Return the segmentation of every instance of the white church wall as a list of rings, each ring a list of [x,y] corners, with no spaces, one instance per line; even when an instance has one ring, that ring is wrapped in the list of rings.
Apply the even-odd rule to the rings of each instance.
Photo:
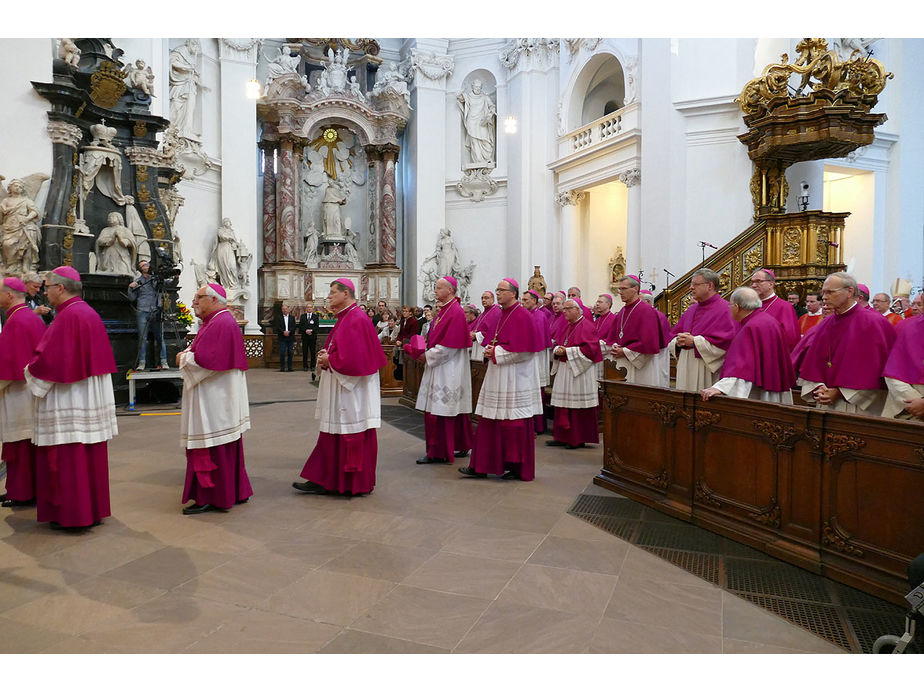
[[[475,205],[468,200],[458,198],[454,191],[447,190],[446,215],[447,228],[451,228],[454,241],[466,265],[471,262],[476,263],[469,290],[469,301],[480,307],[480,294],[485,290],[493,291],[498,280],[510,275],[505,246],[507,201],[505,196],[506,188],[500,187],[495,195]],[[426,250],[426,254],[432,254],[436,239]]]
[[[628,190],[621,182],[616,181],[592,187],[587,194],[587,208],[586,225],[581,234],[584,249],[581,257],[578,284],[582,290],[582,300],[587,306],[592,306],[597,296],[603,293],[613,293],[610,283],[609,261],[617,254],[617,247],[621,247],[624,252],[626,245]],[[632,265],[627,265],[627,272],[635,273],[637,268]]]
[[[864,283],[872,287],[881,285],[882,268],[875,269],[873,236],[875,201],[875,174],[847,168],[840,169],[828,165],[825,186],[825,211],[841,211],[850,210],[851,214],[846,220],[843,236],[843,258],[849,272],[853,274],[859,283]]]
[[[6,39],[0,42],[0,65],[5,66],[0,72],[0,93],[4,94],[0,107],[0,130],[3,134],[3,145],[0,149],[0,175],[5,176],[4,187],[12,180],[40,172],[50,177],[52,173],[52,154],[53,146],[46,129],[48,123],[47,112],[52,106],[33,89],[31,81],[50,83],[52,79],[52,61],[57,55],[57,40],[46,38]],[[50,181],[45,181],[36,201],[40,209],[44,208]]]

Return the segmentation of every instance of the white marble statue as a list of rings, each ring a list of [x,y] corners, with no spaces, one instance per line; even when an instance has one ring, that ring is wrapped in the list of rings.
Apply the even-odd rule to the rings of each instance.
[[[349,50],[338,49],[336,53],[329,47],[328,52],[329,63],[320,74],[318,84],[318,90],[324,97],[328,97],[333,93],[345,93],[347,90],[347,74],[348,70],[347,63],[349,55]]]
[[[72,39],[68,38],[61,38],[59,42],[58,57],[71,67],[78,68],[81,52]]]
[[[117,212],[111,212],[107,218],[108,226],[102,229],[96,240],[95,247],[97,263],[97,272],[104,274],[109,274],[133,276],[136,259],[135,239],[131,230],[125,225],[121,214]]]
[[[276,79],[288,74],[298,74],[298,68],[301,60],[299,54],[291,55],[290,50],[286,45],[278,47],[278,55],[271,59],[264,54],[264,56],[269,62],[267,74],[267,86]]]
[[[444,276],[452,276],[457,280],[459,288],[457,294],[463,302],[467,300],[467,291],[475,265],[463,266],[461,254],[455,245],[452,236],[451,230],[445,228],[440,230],[434,253],[422,262],[418,280],[424,285],[423,298],[426,302],[433,302],[435,298],[434,288],[437,281]]]
[[[198,39],[190,38],[183,45],[171,51],[169,79],[170,89],[170,119],[182,136],[188,137],[196,135],[194,121],[195,110],[200,86],[201,78],[198,68],[198,58],[201,52],[201,48]]]
[[[139,59],[135,61],[134,67],[130,67],[127,71],[128,73],[126,81],[129,86],[134,89],[138,89],[148,96],[154,98],[154,75],[151,66],[146,66],[144,60]]]
[[[410,95],[406,79],[398,67],[396,63],[392,61],[387,63],[384,67],[378,71],[372,93],[377,98],[384,95],[392,94],[404,98],[408,105],[410,105]]]
[[[5,192],[0,185],[0,245],[5,274],[17,274],[33,271],[38,262],[41,237],[40,225],[41,221],[41,213],[34,201],[43,183],[49,177],[43,174],[33,174],[23,179],[14,179],[8,185]]]
[[[325,240],[344,238],[340,206],[346,205],[349,198],[349,190],[347,186],[333,179],[329,179],[327,188],[321,203],[323,236]]]
[[[351,225],[347,222],[345,235],[346,241],[343,247],[343,254],[346,259],[353,264],[354,269],[360,267],[361,265],[356,246],[357,240],[357,235],[352,230]]]
[[[190,259],[190,265],[194,274],[197,287],[198,289],[207,284],[215,281],[216,277],[214,275],[210,277],[206,266],[196,262],[195,259]]]
[[[355,75],[350,77],[349,88],[349,93],[362,103],[366,103],[366,99],[363,93]]]
[[[252,256],[250,252],[234,231],[230,219],[224,218],[218,229],[210,250],[207,271],[209,275],[215,276],[218,281],[227,291],[245,289],[249,284],[249,272]]]
[[[319,231],[312,220],[310,221],[304,235],[304,241],[303,262],[308,267],[316,267],[318,262],[318,249],[320,237]]]
[[[468,91],[460,92],[456,97],[462,112],[462,120],[464,132],[464,145],[466,154],[462,168],[495,168],[495,150],[496,132],[495,127],[496,107],[488,94],[483,93],[481,80],[474,79]]]

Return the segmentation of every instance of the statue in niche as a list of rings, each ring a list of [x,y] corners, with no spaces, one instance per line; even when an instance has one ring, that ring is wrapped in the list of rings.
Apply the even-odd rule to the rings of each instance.
[[[399,69],[394,61],[387,63],[386,67],[378,72],[376,78],[372,93],[377,98],[384,94],[390,93],[405,99],[408,105],[410,105],[410,94],[407,84],[407,80]]]
[[[276,79],[288,74],[298,74],[298,69],[301,59],[298,54],[292,55],[289,48],[285,45],[278,47],[278,55],[271,59],[264,53],[264,57],[269,61],[267,76],[267,86]]]
[[[422,262],[418,279],[424,284],[423,297],[424,301],[432,303],[435,299],[434,287],[437,281],[444,276],[453,276],[457,281],[459,288],[457,294],[463,302],[467,301],[468,288],[475,265],[470,263],[467,267],[463,267],[461,255],[452,240],[451,230],[445,228],[440,230],[434,253]]]
[[[322,216],[322,225],[325,239],[339,239],[344,237],[340,206],[346,205],[349,197],[349,188],[333,179],[329,179],[327,188],[321,202]]]
[[[75,68],[78,67],[81,54],[80,50],[72,39],[68,38],[61,38],[59,43],[58,54],[59,59],[63,60],[68,65]]]
[[[249,284],[249,272],[252,256],[250,252],[236,234],[229,218],[224,218],[218,229],[210,250],[207,272],[210,276],[214,276],[223,287],[228,290],[234,290],[245,289]]]
[[[170,94],[170,119],[177,128],[181,136],[189,137],[194,135],[194,120],[195,110],[201,79],[197,66],[201,48],[198,39],[190,38],[181,46],[170,52],[170,70],[169,74]]]
[[[122,215],[117,212],[111,212],[107,218],[108,226],[102,229],[96,240],[95,247],[97,263],[97,269],[98,273],[133,276],[136,259],[135,239],[133,233],[124,223]]]
[[[149,97],[154,98],[154,76],[152,68],[146,65],[144,60],[138,59],[135,63],[134,67],[129,67],[126,82],[131,88],[140,90]]]
[[[463,164],[463,169],[478,168],[495,168],[495,130],[496,108],[489,95],[483,93],[483,82],[476,78],[471,84],[468,92],[460,92],[456,97],[462,112],[466,160]]]
[[[303,258],[304,264],[308,267],[316,267],[318,262],[318,250],[320,235],[318,230],[313,221],[310,221],[304,236],[304,249]]]
[[[34,200],[47,176],[38,172],[23,179],[14,179],[8,185],[5,192],[0,185],[0,234],[2,234],[2,258],[6,274],[15,274],[33,271],[38,262],[41,237],[40,225],[41,214]]]

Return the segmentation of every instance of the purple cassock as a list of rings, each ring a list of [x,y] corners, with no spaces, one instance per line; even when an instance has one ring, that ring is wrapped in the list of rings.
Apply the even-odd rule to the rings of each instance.
[[[45,331],[45,322],[24,304],[20,304],[8,309],[6,323],[0,335],[0,381],[24,382],[24,368],[32,358],[35,349]],[[36,476],[36,449],[29,437],[17,440],[3,440],[1,456],[6,463],[6,499],[23,502],[31,501],[36,498],[35,480]]]
[[[584,318],[591,322],[593,321],[593,314],[591,309],[584,305],[580,298],[576,298],[574,299],[582,311],[582,314]]]
[[[807,381],[823,383],[828,387],[841,387],[860,390],[884,389],[883,370],[896,337],[894,328],[875,311],[869,312],[857,304],[842,314],[833,314],[825,318],[806,337],[815,336],[804,352],[798,376]]]
[[[83,527],[92,525],[111,515],[108,470],[108,440],[96,443],[71,443],[36,447],[36,479],[37,521],[54,522],[67,527]],[[29,373],[36,378],[54,383],[71,384],[95,376],[106,375],[116,372],[116,364],[105,327],[97,312],[79,297],[72,297],[58,306],[55,318],[43,335],[28,366]]]
[[[718,294],[715,294],[702,303],[694,302],[683,314],[671,332],[671,339],[682,332],[688,332],[694,336],[702,336],[711,344],[722,350],[727,350],[738,329],[738,325],[731,316],[728,302]],[[702,358],[696,347],[685,347],[694,349],[696,358]]]
[[[466,453],[471,450],[474,438],[470,413],[460,413],[455,416],[440,416],[425,412],[424,417],[425,425],[426,457],[433,459],[445,459],[450,465],[455,463],[455,452]],[[427,349],[440,345],[452,349],[466,349],[471,345],[470,330],[465,318],[464,311],[458,298],[454,298],[445,305],[440,308],[433,320],[427,335]]]
[[[798,317],[791,303],[775,294],[766,299],[762,299],[762,307],[759,311],[775,318],[781,325],[787,349],[791,351],[801,339],[801,332],[799,326]]]
[[[585,443],[599,443],[599,428],[597,407],[581,408],[574,408],[555,406],[553,417],[553,439],[569,446],[575,446]],[[561,332],[562,341],[560,346],[569,347],[578,347],[583,355],[594,364],[602,362],[603,358],[598,336],[595,332],[593,323],[584,318],[573,324],[569,323]],[[557,360],[566,361],[568,356],[556,357]],[[560,373],[557,377],[563,377]]]
[[[625,305],[614,317],[610,330],[603,338],[609,344],[617,344],[632,351],[645,354],[656,354],[665,347],[672,337],[669,325],[665,316],[641,299],[637,299],[633,303]]]
[[[550,325],[551,321],[548,319],[547,314],[551,314],[551,311],[544,311],[543,307],[538,307],[534,310],[530,312],[535,322],[537,344],[535,351],[542,352],[552,347],[552,342]],[[534,429],[537,434],[542,434],[546,431],[545,417],[544,413],[534,415]],[[548,355],[544,353],[540,358],[546,359]]]
[[[228,509],[252,496],[253,492],[245,466],[242,436],[235,440],[205,448],[186,448],[187,467],[182,502],[193,500],[199,505],[209,504],[222,509]],[[202,318],[202,324],[189,349],[194,355],[196,363],[203,368],[214,371],[248,370],[247,359],[240,327],[228,309],[222,309]],[[212,402],[210,406],[225,406],[225,402]]]
[[[550,334],[552,341],[556,344],[560,344],[562,330],[568,326],[569,324],[563,311],[554,316],[554,317],[550,324]]]
[[[470,331],[473,332],[482,332],[486,339],[493,334],[496,329],[501,312],[499,305],[495,303],[484,310],[481,315],[476,318]]]
[[[593,323],[593,331],[598,340],[602,339],[606,342],[613,323],[617,315],[607,311],[604,315],[596,318]]]
[[[924,384],[924,314],[906,320],[902,328],[898,333],[883,370],[883,376],[902,381],[909,384]]]
[[[301,477],[320,485],[329,491],[344,494],[368,494],[374,489],[377,457],[377,437],[375,428],[368,428],[358,433],[328,433],[321,430],[316,446],[309,456],[301,473]],[[337,313],[337,321],[323,346],[328,352],[329,365],[335,371],[347,376],[366,377],[377,373],[387,362],[375,329],[362,311],[354,303]]]
[[[471,467],[475,472],[501,475],[508,469],[524,481],[532,481],[535,477],[534,423],[532,415],[526,418],[512,419],[496,419],[480,416],[471,457]],[[484,345],[494,344],[509,352],[527,352],[534,353],[537,349],[537,339],[535,335],[535,324],[530,312],[517,302],[507,308],[499,310],[499,319],[494,329],[485,333]],[[489,369],[497,367],[496,360],[488,366]],[[485,382],[490,377],[486,373]]]
[[[721,372],[721,378],[733,377],[750,382],[754,386],[769,392],[788,392],[795,384],[795,373],[781,324],[771,316],[758,310],[748,315],[741,321],[739,330],[728,348]]]

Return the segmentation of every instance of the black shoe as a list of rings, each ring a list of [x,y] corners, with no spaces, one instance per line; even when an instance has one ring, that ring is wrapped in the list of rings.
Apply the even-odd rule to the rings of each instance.
[[[217,512],[227,512],[227,510],[210,504],[195,504],[184,508],[183,507],[182,514],[187,515],[193,515],[216,511]]]
[[[454,457],[459,458],[464,458],[469,456],[470,451],[466,450],[467,451],[454,451]]]
[[[582,448],[586,447],[585,443],[580,443],[576,445],[566,445],[566,448],[570,450]]]
[[[310,481],[306,481],[304,482],[293,482],[292,487],[299,491],[308,494],[323,495],[332,495],[335,493],[327,489],[320,485]]]
[[[507,470],[501,477],[502,480],[520,480],[521,477],[512,470]]]
[[[311,377],[313,383],[316,379],[316,376],[314,372],[312,372]]]
[[[280,367],[279,372],[285,372],[285,368],[281,368]]]
[[[463,475],[476,478],[486,478],[488,474],[475,472],[471,467],[461,467],[457,470]]]
[[[433,458],[425,456],[416,460],[416,464],[420,465],[429,464],[448,464],[448,460],[443,458]]]
[[[238,505],[247,503],[249,499],[249,498],[250,497],[235,501],[235,505]]]
[[[51,530],[71,532],[72,533],[80,532],[99,525],[102,523],[98,521],[88,526],[66,526],[54,521],[49,522]]]
[[[4,494],[4,499],[0,503],[0,507],[28,507],[36,505],[36,500],[34,499],[23,501],[7,499]]]
[[[553,439],[545,442],[546,447],[547,446],[554,447],[563,447],[567,445],[566,443],[556,440]]]

